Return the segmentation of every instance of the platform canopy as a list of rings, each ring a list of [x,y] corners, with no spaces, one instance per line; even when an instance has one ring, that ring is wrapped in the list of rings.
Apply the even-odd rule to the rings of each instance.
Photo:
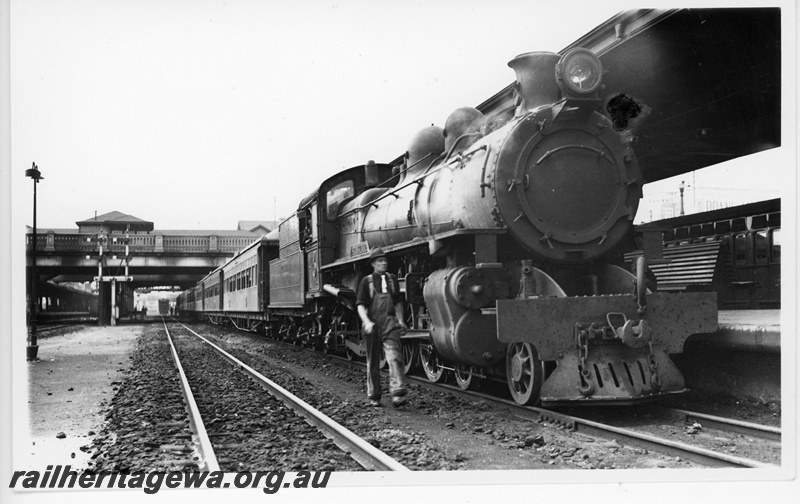
[[[650,108],[651,113],[635,132],[634,148],[646,182],[656,181],[776,147],[781,146],[781,10],[777,8],[724,8],[720,9],[645,9],[625,11],[613,17],[560,51],[561,55],[573,47],[589,48],[600,57],[605,75],[603,97],[607,101],[621,93]],[[513,108],[513,84],[477,107],[490,117]]]
[[[781,142],[781,11],[777,8],[685,9],[665,12],[644,23],[600,52],[600,58],[607,73],[606,88],[608,97],[623,93],[634,97],[653,110],[637,134],[636,153],[646,181],[651,182],[779,146]],[[599,34],[590,33],[585,40],[589,43]]]

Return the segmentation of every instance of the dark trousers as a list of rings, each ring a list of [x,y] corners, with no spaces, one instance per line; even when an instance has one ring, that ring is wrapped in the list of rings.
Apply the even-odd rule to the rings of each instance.
[[[389,315],[389,310],[391,306],[391,296],[384,293],[375,293],[369,312],[370,319],[376,324],[372,334],[365,335],[367,368],[367,392],[369,399],[379,400],[381,396],[380,367],[380,353],[383,348],[389,369],[389,388],[392,396],[402,396],[406,393],[402,359],[402,354],[400,336],[401,329],[399,323],[394,315]]]

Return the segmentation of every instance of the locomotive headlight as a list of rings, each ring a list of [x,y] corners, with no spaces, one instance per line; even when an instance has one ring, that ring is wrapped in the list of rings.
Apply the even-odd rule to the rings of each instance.
[[[602,81],[602,66],[600,61],[589,49],[576,48],[569,51],[561,58],[556,66],[556,79],[559,86],[565,94],[573,96],[586,97],[598,90]]]

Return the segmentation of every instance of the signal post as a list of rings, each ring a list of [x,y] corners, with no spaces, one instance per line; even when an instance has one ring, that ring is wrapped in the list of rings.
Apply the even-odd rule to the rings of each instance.
[[[125,245],[125,255],[123,259],[124,265],[124,275],[103,275],[103,267],[107,264],[108,254],[104,254],[104,246],[107,253],[108,249],[107,245],[109,237],[103,233],[99,233],[96,238],[98,245],[98,275],[93,278],[97,284],[99,297],[98,302],[98,325],[105,325],[104,322],[108,317],[111,326],[116,326],[120,316],[117,297],[117,283],[125,283],[133,281],[133,277],[129,275],[129,264],[131,260],[129,241],[129,236],[123,236],[122,241]],[[118,237],[112,237],[113,242],[117,241]],[[116,259],[115,254],[111,259]]]

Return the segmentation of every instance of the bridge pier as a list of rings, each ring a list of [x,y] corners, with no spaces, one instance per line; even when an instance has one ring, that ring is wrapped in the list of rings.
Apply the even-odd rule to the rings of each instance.
[[[98,324],[116,326],[121,314],[119,304],[123,304],[123,308],[131,309],[127,305],[132,303],[133,297],[130,285],[125,285],[126,282],[132,282],[134,277],[128,276],[100,276],[94,278],[98,285]],[[122,284],[122,291],[119,297],[117,296],[119,288],[118,282]]]

